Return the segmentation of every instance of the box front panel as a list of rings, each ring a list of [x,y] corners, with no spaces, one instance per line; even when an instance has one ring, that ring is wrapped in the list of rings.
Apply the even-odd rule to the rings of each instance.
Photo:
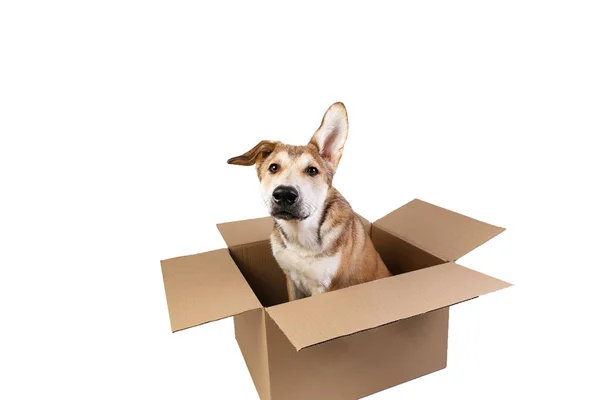
[[[275,323],[266,315],[266,324],[271,393],[272,400],[316,399],[357,399],[444,368],[446,367],[449,308],[444,308],[432,312],[307,348],[297,352]]]

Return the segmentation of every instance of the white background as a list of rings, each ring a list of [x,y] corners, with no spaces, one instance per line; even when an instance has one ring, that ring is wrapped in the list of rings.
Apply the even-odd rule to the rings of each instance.
[[[349,111],[350,134],[334,184],[359,212],[373,221],[415,197],[509,229],[504,234],[460,260],[462,264],[517,285],[451,309],[448,369],[372,396],[377,400],[450,398],[473,399],[540,398],[597,398],[598,328],[598,272],[600,87],[600,14],[596,1],[503,1],[495,3],[474,1],[349,4],[345,2],[220,2],[216,5],[169,1],[38,2],[6,1],[0,5],[0,266],[1,398],[139,398],[258,399],[234,338],[231,318],[171,335],[159,260],[224,247],[215,223],[265,215],[253,169],[226,165],[226,159],[246,151],[263,138],[306,144],[329,104],[343,100]]]

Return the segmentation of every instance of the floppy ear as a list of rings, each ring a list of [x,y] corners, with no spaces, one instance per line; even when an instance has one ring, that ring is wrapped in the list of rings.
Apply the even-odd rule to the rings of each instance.
[[[337,102],[329,107],[323,118],[321,125],[315,133],[309,143],[316,146],[322,158],[329,162],[335,171],[341,158],[343,152],[343,148],[348,134],[348,120],[345,106],[341,102]]]
[[[263,140],[250,150],[247,152],[239,156],[231,158],[226,162],[229,164],[233,164],[247,166],[253,165],[263,157],[267,155],[273,151],[277,143],[277,142]]]

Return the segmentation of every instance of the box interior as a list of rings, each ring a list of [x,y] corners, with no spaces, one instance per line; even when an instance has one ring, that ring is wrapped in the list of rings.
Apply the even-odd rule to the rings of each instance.
[[[285,276],[273,256],[269,240],[264,240],[252,243],[232,246],[228,249],[231,256],[263,307],[269,307],[288,302]],[[393,275],[397,275],[445,263],[446,261],[429,253],[410,243],[378,227],[369,225],[369,231],[375,247],[381,256],[385,264]]]

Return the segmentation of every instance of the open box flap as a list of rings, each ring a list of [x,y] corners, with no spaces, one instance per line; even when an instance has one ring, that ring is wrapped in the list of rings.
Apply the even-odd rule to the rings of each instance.
[[[267,313],[285,334],[294,347],[298,350],[340,337],[353,334],[465,301],[510,286],[510,284],[464,267],[454,263],[447,263],[412,272],[370,282],[267,308]]]
[[[273,229],[273,217],[264,217],[262,218],[252,219],[223,223],[217,224],[217,227],[226,243],[228,247],[232,247],[245,244],[259,242],[259,241],[270,240],[270,235]]]
[[[447,261],[455,261],[502,232],[504,228],[497,227],[436,206],[420,200],[415,199],[375,222],[374,225],[387,231],[392,234],[409,242],[430,253]]]
[[[204,253],[165,260],[161,261],[163,277],[172,331],[177,331],[244,312],[253,309],[262,308],[261,304],[231,258],[227,249],[222,249]]]

